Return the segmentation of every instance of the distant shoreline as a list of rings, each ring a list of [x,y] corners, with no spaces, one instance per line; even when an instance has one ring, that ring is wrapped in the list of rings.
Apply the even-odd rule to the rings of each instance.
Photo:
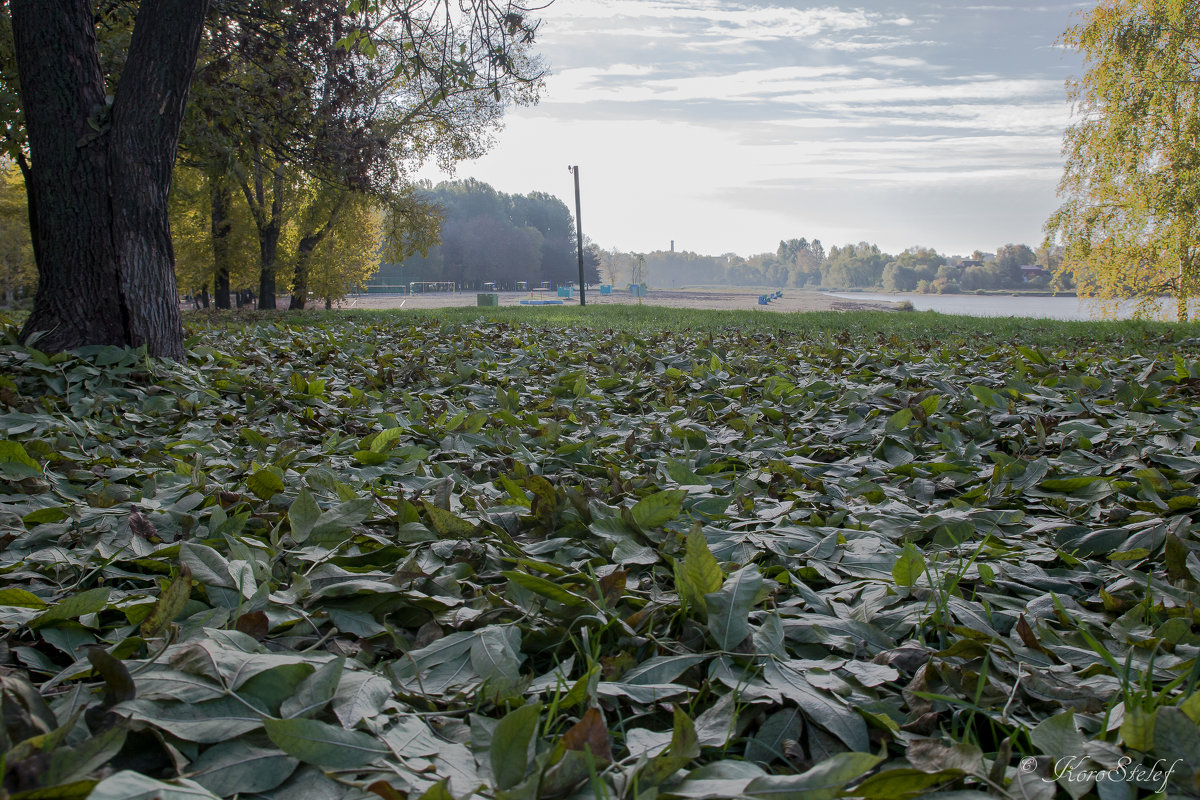
[[[742,288],[718,289],[651,289],[642,300],[643,305],[704,310],[757,310],[777,312],[849,311],[860,310],[897,311],[897,303],[834,297],[826,293],[802,290],[760,290]],[[336,304],[336,308],[377,309],[427,309],[476,305],[478,292],[473,291],[402,295],[368,294],[353,295]],[[639,300],[624,289],[614,289],[611,294],[602,295],[597,287],[586,291],[587,305],[637,305]],[[526,292],[497,292],[500,306],[520,306],[520,300],[536,296],[543,300],[547,294]],[[775,291],[782,291],[782,296],[763,305],[758,302],[760,295]],[[570,298],[562,298],[565,305],[579,305],[578,291]]]

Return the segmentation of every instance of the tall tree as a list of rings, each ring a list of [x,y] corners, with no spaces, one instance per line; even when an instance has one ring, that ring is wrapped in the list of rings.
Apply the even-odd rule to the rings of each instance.
[[[17,165],[0,161],[0,303],[11,307],[17,299],[36,285],[36,271],[29,231],[28,207],[21,173]]]
[[[1077,120],[1067,131],[1064,146],[1067,162],[1059,193],[1065,202],[1047,224],[1048,236],[1066,246],[1059,273],[1074,272],[1081,293],[1109,300],[1136,299],[1143,308],[1156,307],[1161,294],[1175,295],[1177,319],[1187,321],[1190,302],[1200,286],[1200,153],[1200,4],[1195,0],[1102,0],[1082,14],[1080,23],[1068,29],[1062,40],[1085,56],[1085,75],[1069,86]]]
[[[309,254],[336,224],[342,205],[331,201],[299,211],[309,193],[297,190],[316,181],[327,185],[319,192],[333,199],[348,192],[367,194],[386,206],[404,198],[406,172],[430,157],[446,165],[484,153],[506,102],[534,99],[542,71],[527,53],[536,25],[517,4],[480,0],[459,4],[436,0],[392,0],[346,3],[341,0],[259,0],[249,20],[214,24],[201,75],[197,118],[218,124],[192,126],[187,155],[233,165],[232,174],[251,208],[260,239],[259,308],[275,308],[276,282],[283,283],[278,239],[288,220],[303,220],[301,249]],[[291,307],[302,308],[306,300],[306,258],[300,254]],[[324,209],[328,217],[315,220],[314,212]],[[257,32],[252,38],[244,35],[247,24]]]
[[[318,238],[311,231],[300,238],[297,260],[304,259],[305,295],[310,287],[313,294],[323,300],[326,310],[351,291],[363,288],[366,282],[379,268],[384,228],[383,212],[374,206],[370,197],[362,194],[343,193],[333,200],[338,209],[331,213],[325,208],[324,218],[333,222],[323,225]]]
[[[168,196],[178,137],[209,0],[144,0],[138,11],[127,58],[109,105],[107,79],[101,67],[93,11],[89,0],[10,0],[12,31],[29,152],[28,192],[39,279],[34,308],[21,334],[24,339],[40,333],[39,346],[57,351],[90,344],[145,346],[152,355],[183,359],[184,353],[167,211]]]
[[[351,195],[348,190],[339,190],[320,184],[313,191],[301,222],[302,228],[298,244],[291,289],[290,310],[304,309],[308,295],[314,252],[333,232]],[[376,269],[379,263],[378,244],[357,250],[369,254],[368,260],[373,260]],[[331,291],[327,291],[322,296],[332,303]],[[364,235],[363,240],[373,239],[377,241],[381,237]],[[326,272],[331,275],[335,270],[327,267]]]
[[[181,358],[184,354],[173,271],[167,197],[178,139],[210,0],[106,0],[97,16],[89,0],[0,0],[5,24],[0,26],[0,109],[5,149],[25,173],[40,281],[36,304],[22,335],[41,332],[40,346],[59,349],[98,343],[146,345],[152,354]],[[235,42],[272,42],[304,18],[320,47],[311,50],[337,58],[338,47],[375,76],[386,73],[420,93],[423,108],[446,109],[459,96],[467,109],[485,93],[498,103],[535,84],[540,74],[527,54],[538,24],[524,7],[506,0],[377,0],[289,2],[285,0],[223,0],[214,21],[237,18]],[[361,124],[359,114],[380,104],[337,104],[338,112],[323,116],[312,103],[294,103],[288,121],[316,118],[319,124],[296,128],[310,155],[332,148],[349,168],[334,171],[379,187],[389,173],[378,126]],[[440,109],[408,143],[414,152],[434,153],[456,141],[459,131]],[[127,48],[119,35],[112,40],[123,52],[115,59],[101,59],[97,26],[116,8],[120,17],[136,8]],[[337,101],[356,81],[342,70],[327,92],[307,96]],[[322,24],[332,15],[348,20],[342,31]],[[305,88],[317,76],[334,73],[322,67],[302,76]],[[9,101],[16,81],[11,64],[20,78],[19,106]],[[294,12],[283,25],[276,11],[285,5]],[[348,158],[346,152],[375,153],[375,158]],[[389,62],[373,58],[382,51],[396,54]]]

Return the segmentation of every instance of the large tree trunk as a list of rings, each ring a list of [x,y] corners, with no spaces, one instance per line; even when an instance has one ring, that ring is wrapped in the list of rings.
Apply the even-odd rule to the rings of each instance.
[[[253,188],[243,172],[239,172],[239,180],[257,229],[260,248],[260,270],[258,308],[262,310],[276,310],[276,275],[278,264],[278,245],[283,225],[283,196],[285,183],[284,168],[278,164],[271,170],[271,196],[269,206],[266,195],[266,166],[260,153],[256,152],[254,160]]]
[[[31,218],[38,259],[39,284],[32,312],[21,334],[24,341],[39,332],[38,348],[60,350],[95,344],[146,346],[150,354],[181,360],[185,358],[167,213],[167,199],[179,132],[209,0],[145,0],[138,11],[126,65],[110,112],[107,106],[91,6],[89,0],[10,0],[14,40],[31,156],[30,173]]]
[[[306,305],[308,290],[308,277],[312,255],[320,240],[314,235],[302,237],[298,244],[295,271],[289,306],[289,310],[303,310]]]
[[[281,232],[281,225],[279,220],[273,219],[260,233],[260,253],[261,265],[258,303],[257,307],[261,310],[276,310],[276,276],[278,265],[278,245]]]
[[[230,277],[232,257],[232,243],[229,238],[232,227],[232,220],[230,216],[230,207],[232,203],[232,192],[227,175],[223,173],[214,173],[209,176],[211,211],[211,236],[215,270],[214,287],[216,308],[227,310],[231,308],[230,287]]]

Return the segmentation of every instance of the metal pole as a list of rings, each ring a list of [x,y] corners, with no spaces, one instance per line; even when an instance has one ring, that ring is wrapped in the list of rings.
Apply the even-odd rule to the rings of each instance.
[[[581,218],[581,208],[579,174],[579,166],[568,167],[573,172],[575,185],[576,222],[579,275],[580,305],[585,307],[586,301],[584,265],[583,236]]]

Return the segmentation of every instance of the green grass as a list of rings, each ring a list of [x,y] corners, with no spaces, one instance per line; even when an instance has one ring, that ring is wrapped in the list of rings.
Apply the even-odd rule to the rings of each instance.
[[[185,314],[190,326],[241,325],[247,320],[304,326],[345,318],[366,324],[409,323],[422,319],[461,324],[479,321],[648,333],[663,331],[718,333],[734,330],[747,334],[785,334],[849,346],[865,346],[882,343],[926,348],[963,344],[1020,345],[1077,351],[1096,350],[1115,353],[1200,353],[1200,323],[1182,324],[1134,320],[1116,321],[1065,321],[1025,318],[985,318],[925,312],[822,312],[786,313],[751,310],[728,311],[679,309],[659,306],[607,305],[587,307],[578,306],[503,308],[460,307],[425,310],[266,312],[242,312],[235,315]]]

